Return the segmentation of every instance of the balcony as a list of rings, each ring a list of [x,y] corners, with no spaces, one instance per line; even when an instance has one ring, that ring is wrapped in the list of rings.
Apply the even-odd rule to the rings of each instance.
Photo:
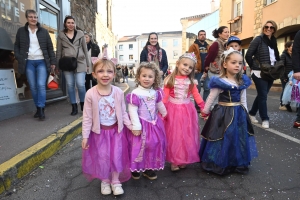
[[[233,19],[227,22],[230,24],[230,31],[232,35],[236,35],[242,32],[242,16],[238,16]]]

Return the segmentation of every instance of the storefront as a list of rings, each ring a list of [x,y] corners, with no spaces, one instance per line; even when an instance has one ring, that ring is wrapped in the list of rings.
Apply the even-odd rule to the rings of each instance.
[[[24,26],[27,21],[25,17],[25,11],[28,9],[33,9],[37,11],[39,20],[38,20],[42,27],[48,30],[55,50],[56,52],[56,38],[59,30],[61,30],[63,26],[63,17],[71,14],[70,2],[66,0],[1,0],[0,3],[0,121],[32,111],[36,109],[33,102],[29,88],[28,82],[25,74],[18,74],[18,64],[14,57],[13,52],[15,39],[18,28]],[[60,87],[56,90],[47,90],[47,102],[57,101],[66,98],[66,90],[63,78],[60,73]]]

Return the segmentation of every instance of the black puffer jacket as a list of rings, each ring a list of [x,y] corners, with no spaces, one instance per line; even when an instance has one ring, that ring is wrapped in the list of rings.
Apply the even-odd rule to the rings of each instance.
[[[292,60],[291,55],[286,51],[288,50],[284,50],[280,58],[280,60],[282,60],[284,64],[284,77],[281,77],[288,80],[288,76],[289,72],[293,70],[292,64]]]
[[[251,69],[254,70],[260,70],[259,62],[260,63],[270,63],[270,57],[268,45],[266,44],[265,43],[262,38],[263,36],[263,34],[262,34],[258,36],[251,41],[249,48],[245,56],[246,61]],[[281,58],[276,58],[277,61],[281,60],[279,59]]]
[[[15,56],[18,61],[18,71],[21,75],[25,73],[26,62],[28,57],[29,46],[30,42],[29,35],[28,26],[28,22],[27,22],[24,27],[20,27],[17,32],[16,39],[14,46],[14,52]],[[39,23],[37,23],[37,25],[38,29],[36,33],[38,41],[44,57],[49,72],[50,66],[51,65],[56,65],[56,58],[53,49],[53,45],[49,34],[47,30],[41,27]]]

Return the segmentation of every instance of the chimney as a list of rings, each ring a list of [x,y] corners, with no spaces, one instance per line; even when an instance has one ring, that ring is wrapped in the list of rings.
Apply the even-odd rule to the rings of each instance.
[[[213,0],[211,2],[211,12],[214,12],[216,10],[215,1]]]

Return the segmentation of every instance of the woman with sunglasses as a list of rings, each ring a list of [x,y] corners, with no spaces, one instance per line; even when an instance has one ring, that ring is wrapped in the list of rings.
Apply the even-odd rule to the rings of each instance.
[[[85,37],[83,32],[79,30],[76,30],[75,18],[72,16],[66,16],[64,20],[64,30],[60,31],[57,38],[57,52],[56,56],[57,60],[58,60],[65,56],[77,58],[77,68],[73,71],[63,71],[66,81],[67,85],[67,89],[71,104],[72,104],[72,110],[71,115],[77,115],[78,111],[75,92],[75,81],[77,86],[80,101],[81,109],[83,112],[84,101],[86,92],[85,83],[85,77],[88,69],[91,69],[92,65],[88,55],[87,47]]]
[[[140,55],[140,63],[143,62],[151,62],[151,61],[155,62],[160,69],[160,74],[162,77],[164,73],[165,74],[168,68],[168,61],[167,57],[166,52],[165,50],[161,48],[158,42],[158,37],[157,33],[153,32],[149,34],[148,39],[148,40],[142,51]]]
[[[273,80],[265,80],[261,78],[260,72],[260,63],[269,63],[273,65],[280,60],[279,52],[277,46],[277,41],[274,35],[277,30],[277,24],[272,20],[268,20],[263,27],[261,35],[257,36],[250,44],[249,48],[246,54],[245,58],[248,64],[251,69],[251,76],[255,84],[257,92],[257,95],[253,103],[251,110],[249,111],[249,115],[252,123],[259,123],[255,116],[258,110],[261,119],[263,128],[269,128],[269,119],[267,111],[267,97],[270,89],[273,83]]]
[[[45,119],[44,109],[46,100],[46,83],[48,74],[47,69],[50,73],[50,67],[53,71],[55,69],[56,61],[55,55],[53,49],[53,45],[48,31],[42,27],[38,21],[37,14],[35,10],[26,10],[25,15],[27,22],[24,27],[20,27],[17,32],[16,38],[14,46],[14,52],[15,56],[18,61],[18,72],[22,74],[26,73],[27,78],[30,88],[31,93],[37,110],[33,118],[38,118],[41,120]]]

